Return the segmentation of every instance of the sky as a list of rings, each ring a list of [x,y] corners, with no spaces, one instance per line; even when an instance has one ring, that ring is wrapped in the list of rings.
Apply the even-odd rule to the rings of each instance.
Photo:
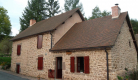
[[[106,10],[106,11],[110,11],[111,13],[111,7],[115,5],[117,3],[118,3],[120,8],[121,8],[121,12],[125,12],[128,11],[130,19],[137,19],[138,21],[138,8],[137,10],[138,6],[138,0],[80,0],[80,1],[83,5],[83,7],[85,14],[86,17],[90,17],[92,14],[92,9],[93,9],[97,6],[99,7],[101,11]],[[19,17],[21,17],[24,10],[28,3],[27,4],[28,0],[0,0],[0,6],[3,6],[8,12],[8,14],[10,18],[12,30],[10,31],[12,31],[11,35],[14,36],[18,34],[20,29],[20,24]],[[64,0],[59,0],[59,2],[61,9],[64,9]]]

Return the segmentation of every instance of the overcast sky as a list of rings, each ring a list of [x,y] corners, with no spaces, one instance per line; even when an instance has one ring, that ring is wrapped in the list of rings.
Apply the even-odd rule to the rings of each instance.
[[[84,10],[85,14],[86,18],[87,17],[91,16],[92,10],[95,6],[98,6],[102,12],[104,10],[111,11],[111,7],[115,5],[114,4],[118,3],[120,8],[121,8],[121,12],[123,12],[128,11],[129,15],[129,17],[134,19],[138,19],[138,0],[80,0],[80,1],[83,5]],[[0,6],[2,6],[6,9],[8,10],[8,15],[9,15],[12,26],[11,25],[12,29],[12,34],[10,35],[14,36],[19,33],[20,26],[19,17],[23,16],[22,15],[23,10],[24,10],[27,5],[28,0],[0,0]],[[64,9],[64,0],[59,0],[60,5],[61,9]]]

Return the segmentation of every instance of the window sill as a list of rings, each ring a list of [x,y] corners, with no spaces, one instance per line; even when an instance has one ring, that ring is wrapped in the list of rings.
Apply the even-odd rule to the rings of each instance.
[[[41,70],[38,69],[38,71],[43,71],[43,69]]]
[[[85,73],[83,72],[76,72],[73,74],[80,75],[85,75]]]

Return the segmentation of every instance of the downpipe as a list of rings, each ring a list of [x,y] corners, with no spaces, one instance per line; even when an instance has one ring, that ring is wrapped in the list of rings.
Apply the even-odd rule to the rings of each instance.
[[[108,53],[105,47],[106,56],[106,60],[107,70],[107,80],[109,80],[109,68],[108,63],[109,65],[108,60]]]

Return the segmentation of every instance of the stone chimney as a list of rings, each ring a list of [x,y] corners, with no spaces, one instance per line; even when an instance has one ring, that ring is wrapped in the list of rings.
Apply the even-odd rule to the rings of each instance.
[[[112,7],[112,19],[117,18],[118,18],[121,12],[121,10],[118,6],[118,4],[114,4],[116,5]]]
[[[34,25],[36,22],[36,20],[32,19],[30,21],[30,26]]]

